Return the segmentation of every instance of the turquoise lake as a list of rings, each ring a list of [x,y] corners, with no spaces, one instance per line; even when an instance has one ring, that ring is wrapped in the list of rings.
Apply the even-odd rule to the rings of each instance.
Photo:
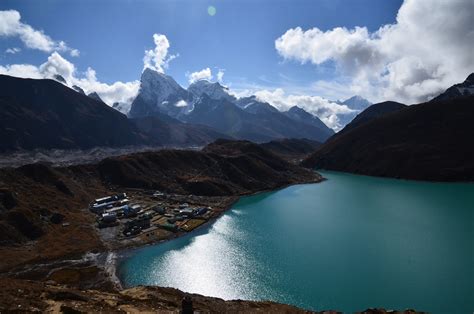
[[[119,261],[117,273],[124,286],[149,285],[170,286],[189,292],[229,299],[272,300],[314,310],[334,309],[346,312],[360,311],[370,307],[383,307],[389,309],[413,308],[434,313],[473,313],[474,307],[474,184],[457,184],[429,183],[368,177],[332,172],[321,172],[328,180],[318,184],[295,185],[284,189],[243,198],[213,224],[180,238],[164,243],[127,252]]]

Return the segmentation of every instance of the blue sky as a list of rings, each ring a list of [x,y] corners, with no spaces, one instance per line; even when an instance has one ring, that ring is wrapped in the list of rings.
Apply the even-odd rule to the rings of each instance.
[[[359,95],[373,102],[392,100],[408,104],[424,102],[436,96],[450,86],[463,81],[474,69],[474,2],[470,0],[252,0],[70,0],[1,0],[0,5],[0,73],[19,77],[50,78],[56,73],[63,74],[70,85],[76,84],[88,92],[96,91],[109,105],[118,102],[129,104],[139,90],[139,79],[144,66],[166,72],[186,88],[191,78],[210,78],[210,71],[215,81],[219,71],[224,71],[222,83],[238,96],[254,95],[281,110],[297,105],[318,116],[329,126],[338,129],[343,115],[354,113],[348,108],[333,101]],[[212,17],[208,12],[210,6],[216,9]],[[167,63],[170,56],[178,56]]]
[[[309,82],[321,79],[330,79],[337,75],[331,62],[320,66],[302,65],[298,62],[286,61],[275,51],[274,41],[288,29],[299,26],[305,29],[315,27],[326,30],[339,26],[350,28],[357,26],[365,26],[372,32],[382,25],[394,22],[402,0],[353,0],[349,1],[335,0],[300,1],[243,1],[227,0],[223,1],[141,0],[119,0],[97,1],[93,0],[67,1],[46,0],[39,1],[1,0],[0,10],[13,9],[19,11],[23,22],[43,31],[54,39],[65,41],[68,45],[80,50],[80,57],[68,59],[82,72],[89,66],[95,69],[100,80],[110,83],[117,80],[126,81],[137,79],[143,67],[143,50],[153,48],[152,34],[156,33],[165,34],[170,42],[170,53],[180,55],[169,66],[166,72],[183,85],[187,85],[186,72],[193,72],[208,67],[214,70],[225,69],[224,81],[236,87],[251,84],[268,86],[305,85]],[[20,54],[2,54],[0,64],[23,63],[41,64],[47,56],[44,52],[24,49]],[[0,52],[10,47],[23,47],[18,38],[0,39]],[[212,5],[216,8],[216,15],[210,16],[206,10]]]

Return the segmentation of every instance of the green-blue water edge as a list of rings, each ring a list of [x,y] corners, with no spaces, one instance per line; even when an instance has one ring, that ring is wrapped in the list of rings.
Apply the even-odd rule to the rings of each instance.
[[[213,224],[180,238],[161,244],[130,251],[120,260],[118,274],[124,286],[147,285],[171,286],[186,291],[229,299],[272,300],[314,310],[333,309],[349,312],[375,307],[390,309],[412,308],[435,313],[473,313],[474,307],[474,184],[452,184],[419,182],[368,177],[332,172],[322,172],[328,180],[322,183],[291,186],[281,190],[243,198]]]

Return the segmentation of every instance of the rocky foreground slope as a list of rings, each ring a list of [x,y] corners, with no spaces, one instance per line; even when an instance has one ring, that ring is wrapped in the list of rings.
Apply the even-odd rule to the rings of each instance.
[[[292,306],[266,301],[260,302],[236,300],[232,301],[225,301],[221,299],[194,294],[185,293],[177,289],[157,287],[137,287],[120,291],[88,290],[80,290],[65,286],[35,281],[0,279],[0,285],[5,288],[0,289],[0,312],[22,311],[65,313],[90,313],[94,312],[113,313],[141,313],[145,312],[152,313],[160,312],[171,313],[178,313],[182,308],[182,298],[189,297],[192,301],[193,310],[203,313],[311,313]],[[337,313],[328,311],[324,313]]]
[[[183,299],[191,300],[194,313],[314,313],[329,314],[342,313],[334,310],[312,311],[300,309],[293,306],[267,301],[249,301],[237,300],[225,301],[221,299],[194,294],[186,293],[176,289],[159,287],[136,287],[120,291],[108,290],[80,290],[62,285],[33,281],[5,279],[0,279],[0,285],[4,288],[0,289],[0,312],[41,312],[64,313],[95,313],[99,312],[108,313],[183,313]],[[411,310],[398,311],[381,309],[368,309],[358,313],[371,314],[407,314],[424,313]]]

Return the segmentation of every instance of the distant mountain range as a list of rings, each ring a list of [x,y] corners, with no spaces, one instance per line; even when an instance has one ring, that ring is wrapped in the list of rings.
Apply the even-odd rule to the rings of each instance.
[[[416,105],[408,106],[393,102],[387,102],[373,105],[358,115],[351,123],[321,146],[312,156],[304,160],[302,164],[308,167],[349,172],[369,175],[421,180],[442,181],[474,181],[474,146],[470,143],[474,136],[472,124],[474,117],[474,95],[468,93],[473,77],[472,73],[464,83],[455,85],[432,101]]]
[[[150,117],[146,119],[129,119],[124,115],[104,103],[97,94],[93,93],[87,96],[53,80],[44,79],[40,80],[15,78],[10,76],[0,75],[0,139],[0,152],[40,149],[86,149],[94,147],[117,147],[142,145],[163,146],[201,146],[220,138],[229,138],[226,135],[204,126],[189,125],[176,120],[165,115]]]
[[[164,114],[183,122],[205,125],[231,137],[261,142],[281,138],[306,138],[323,142],[335,132],[326,126],[321,120],[300,108],[293,108],[288,112],[280,112],[274,107],[267,103],[259,101],[256,97],[237,98],[229,94],[227,88],[218,83],[213,83],[203,80],[192,83],[187,90],[183,88],[170,76],[146,68],[142,74],[139,93],[131,106],[129,116],[133,118],[153,116]]]
[[[97,93],[93,92],[86,95],[84,91],[78,87],[68,88],[63,77],[57,76],[52,80],[21,79],[0,75],[0,133],[2,140],[0,144],[0,152],[19,150],[44,149],[56,148],[63,149],[85,149],[99,146],[106,147],[114,147],[144,145],[149,146],[202,146],[219,138],[234,139],[243,139],[259,142],[265,142],[288,138],[301,139],[305,138],[322,144],[331,136],[331,141],[374,120],[384,117],[387,113],[404,108],[403,104],[387,102],[374,105],[363,111],[337,135],[318,118],[296,105],[284,113],[254,96],[237,98],[230,94],[222,84],[205,81],[196,81],[185,90],[171,77],[146,68],[142,75],[139,93],[131,105],[128,118],[116,110],[128,111],[127,104],[117,103],[113,105],[114,109],[105,104]],[[431,102],[456,99],[472,93],[474,76],[470,75],[464,83],[454,85]],[[370,105],[369,101],[356,96],[342,102],[357,112]]]

